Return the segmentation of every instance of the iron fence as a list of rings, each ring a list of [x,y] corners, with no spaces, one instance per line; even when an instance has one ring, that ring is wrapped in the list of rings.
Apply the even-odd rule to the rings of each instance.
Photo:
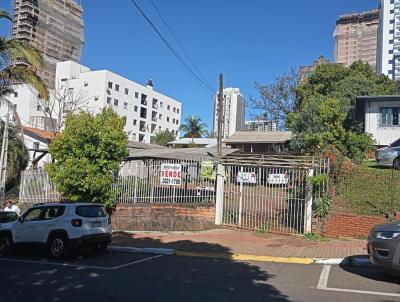
[[[22,171],[21,176],[19,199],[20,203],[34,203],[51,202],[58,201],[61,196],[57,191],[54,184],[51,180],[47,173],[42,169],[38,169],[36,170],[30,170]]]

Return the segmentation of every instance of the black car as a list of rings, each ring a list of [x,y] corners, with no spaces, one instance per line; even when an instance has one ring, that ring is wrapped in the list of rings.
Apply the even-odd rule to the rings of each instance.
[[[17,220],[18,218],[18,217],[17,213],[14,212],[0,211],[0,224],[2,224],[12,222]]]
[[[400,276],[400,220],[398,220],[376,226],[371,229],[368,240],[368,250],[372,263],[377,266],[395,275]]]

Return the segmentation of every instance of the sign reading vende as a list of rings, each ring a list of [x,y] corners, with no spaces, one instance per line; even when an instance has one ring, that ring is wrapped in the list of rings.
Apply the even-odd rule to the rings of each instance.
[[[182,172],[181,174],[182,169],[181,164],[172,164],[164,163],[162,164],[161,165],[161,170],[160,181],[161,185],[180,186],[181,184],[181,178]]]

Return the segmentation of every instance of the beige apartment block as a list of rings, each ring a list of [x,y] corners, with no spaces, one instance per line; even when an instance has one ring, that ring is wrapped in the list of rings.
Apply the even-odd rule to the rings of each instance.
[[[361,60],[370,64],[375,70],[376,66],[377,38],[379,19],[379,10],[372,10],[359,13],[355,13],[340,15],[338,20],[336,22],[336,26],[334,34],[335,45],[334,54],[336,63],[341,63],[348,66],[356,61]]]
[[[13,0],[13,20],[11,32],[13,37],[20,40],[26,41],[41,51],[44,57],[45,67],[40,75],[52,89],[54,86],[57,62],[64,61],[70,61],[79,62],[83,48],[84,42],[84,37],[83,32],[84,28],[82,7],[74,0]]]

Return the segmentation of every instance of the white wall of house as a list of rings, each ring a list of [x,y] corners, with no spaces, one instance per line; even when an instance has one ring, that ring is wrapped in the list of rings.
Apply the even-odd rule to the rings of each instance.
[[[381,146],[388,145],[400,138],[400,125],[391,125],[393,126],[382,125],[381,109],[384,108],[396,107],[400,109],[400,101],[381,101],[373,102],[375,101],[365,102],[365,133],[371,133],[377,145]]]
[[[32,160],[36,157],[40,156],[43,153],[36,152],[36,155],[34,150],[31,150],[36,148],[40,150],[48,150],[48,145],[45,139],[39,139],[33,136],[31,136],[26,133],[24,133],[24,144],[29,151],[29,161],[27,169],[30,169],[32,166]],[[50,154],[47,154],[38,162],[37,167],[39,168],[44,166],[46,162],[51,162],[51,158]]]

